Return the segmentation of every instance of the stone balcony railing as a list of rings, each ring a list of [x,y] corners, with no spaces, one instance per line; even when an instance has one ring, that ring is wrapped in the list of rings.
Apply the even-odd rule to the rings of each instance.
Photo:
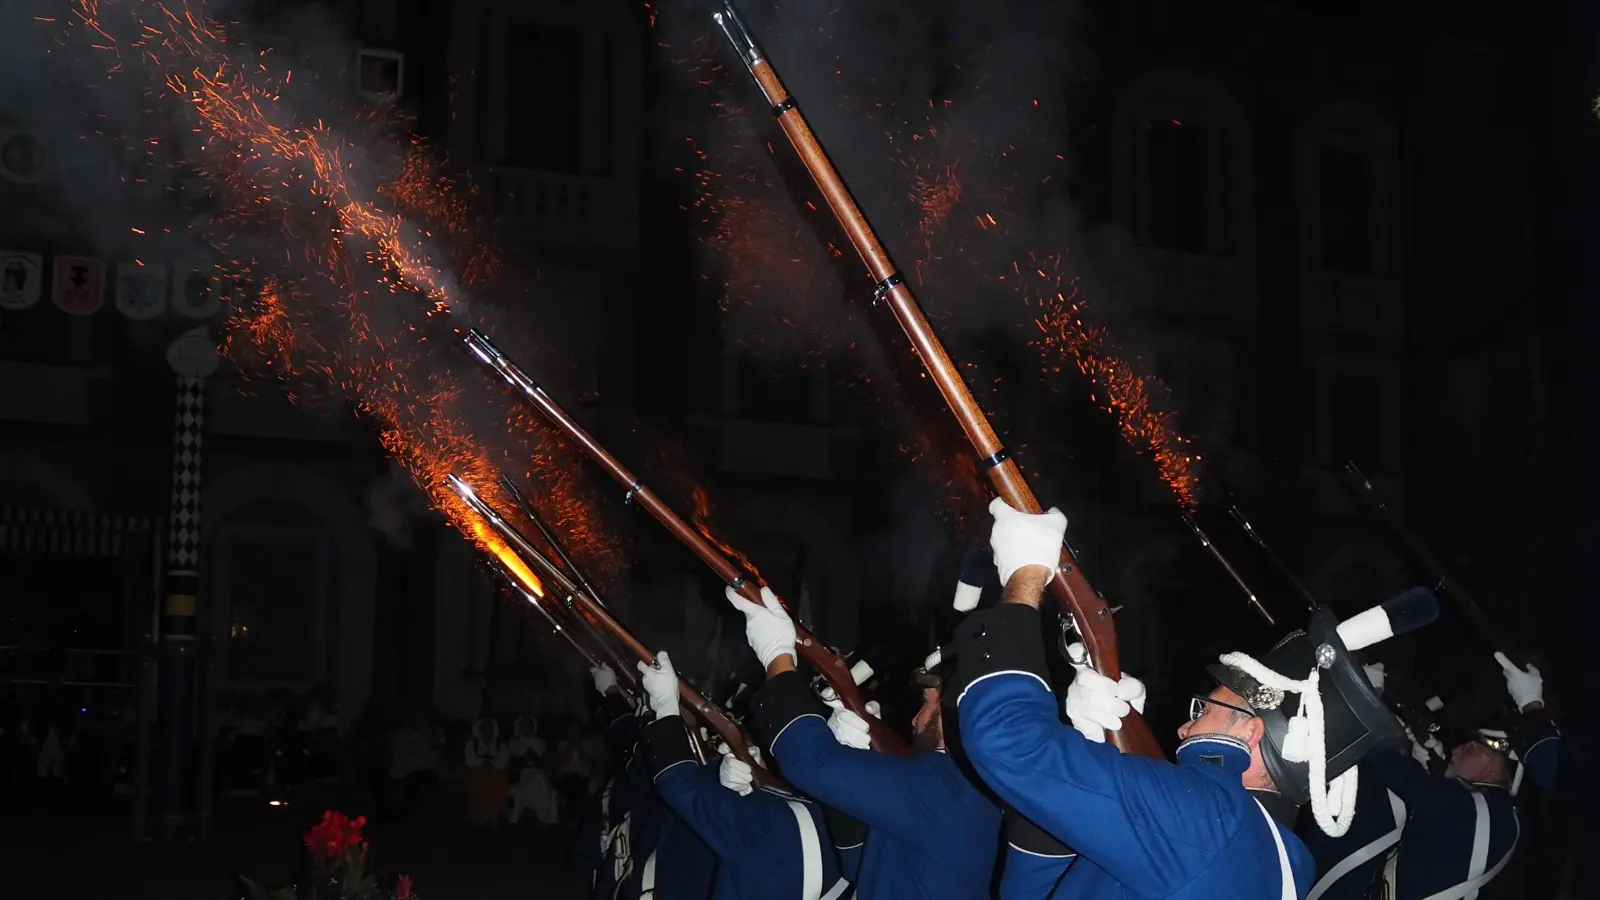
[[[639,188],[636,180],[571,175],[518,168],[485,165],[477,167],[474,178],[492,213],[504,223],[535,239],[568,244],[588,244],[624,250],[637,249],[639,221]]]

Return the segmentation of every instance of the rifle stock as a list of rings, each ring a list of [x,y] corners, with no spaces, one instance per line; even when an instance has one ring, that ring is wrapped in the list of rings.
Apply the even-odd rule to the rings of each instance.
[[[891,310],[926,371],[967,436],[997,493],[1014,509],[1033,514],[1044,512],[1015,462],[1011,459],[889,256],[801,112],[732,3],[727,0],[713,17],[738,52],[766,99],[779,124],[861,258],[876,285],[873,303],[884,302]],[[1064,545],[1058,571],[1051,583],[1052,593],[1073,618],[1096,671],[1113,679],[1121,677],[1114,626],[1108,605],[1081,574],[1075,557]],[[1165,756],[1141,717],[1130,714],[1121,730],[1108,736],[1121,750],[1155,758]]]

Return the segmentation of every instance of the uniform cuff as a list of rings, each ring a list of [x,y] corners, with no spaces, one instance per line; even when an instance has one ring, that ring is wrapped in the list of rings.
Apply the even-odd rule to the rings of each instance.
[[[1036,856],[1055,858],[1075,857],[1076,851],[1056,838],[1011,807],[1006,805],[1003,809],[1003,825],[1007,843],[1014,849]]]
[[[758,737],[770,753],[772,744],[791,722],[806,715],[828,716],[828,709],[812,690],[808,681],[799,671],[788,671],[768,679],[753,697],[751,705],[751,723]]]
[[[667,717],[647,724],[641,731],[640,746],[644,753],[646,762],[653,777],[657,776],[668,768],[679,763],[697,761],[681,717]]]
[[[836,849],[845,850],[864,845],[868,825],[830,806],[824,805],[825,819]]]
[[[1041,612],[1023,604],[1003,603],[993,608],[976,611],[968,615],[956,630],[954,641],[956,661],[955,696],[959,697],[976,680],[995,673],[1010,671],[1031,674],[1049,686],[1049,674],[1041,632]]]
[[[1561,737],[1547,709],[1536,709],[1523,712],[1517,724],[1516,737],[1521,751],[1524,755],[1536,745],[1546,740]]]

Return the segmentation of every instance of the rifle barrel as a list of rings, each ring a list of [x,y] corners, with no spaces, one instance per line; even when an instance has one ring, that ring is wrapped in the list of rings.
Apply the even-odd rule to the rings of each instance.
[[[894,315],[918,357],[970,441],[982,466],[1000,496],[1016,510],[1034,514],[1044,511],[1016,463],[1012,460],[918,305],[912,293],[804,117],[731,0],[725,0],[713,18],[737,50],[788,138],[867,268],[875,285],[873,303],[884,302]],[[1114,623],[1106,603],[1085,578],[1074,555],[1064,546],[1060,564],[1051,584],[1052,593],[1073,618],[1097,672],[1113,679],[1121,677]],[[1122,729],[1107,736],[1122,749],[1158,759],[1164,756],[1143,718],[1130,712]]]
[[[1275,627],[1276,623],[1274,617],[1268,612],[1255,593],[1189,512],[1183,511],[1182,518],[1193,532],[1205,550],[1218,562],[1225,572],[1244,593],[1249,605],[1261,615],[1269,626]]]
[[[602,629],[613,636],[639,660],[651,665],[655,665],[655,654],[634,636],[594,600],[583,593],[549,560],[491,506],[480,498],[468,483],[453,474],[448,477],[452,487],[459,497],[503,539],[517,556],[564,594],[560,601],[569,608],[579,607]],[[751,764],[756,777],[770,784],[779,784],[775,777],[757,762],[744,735],[718,708],[680,677],[677,681],[679,697],[687,705],[721,737],[737,755]]]
[[[593,438],[554,401],[545,390],[495,346],[488,336],[474,328],[464,333],[464,342],[473,355],[494,370],[505,382],[575,444],[590,459],[626,490],[623,502],[638,504],[723,580],[753,604],[762,604],[759,586],[727,558],[725,554],[673,510]],[[796,620],[797,652],[822,674],[847,707],[868,722],[875,747],[903,756],[909,752],[902,740],[880,720],[869,713],[843,659],[820,641]]]

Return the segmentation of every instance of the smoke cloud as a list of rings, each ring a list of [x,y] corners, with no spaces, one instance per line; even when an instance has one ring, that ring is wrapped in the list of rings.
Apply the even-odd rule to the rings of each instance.
[[[473,524],[445,485],[445,475],[460,474],[503,511],[511,506],[495,481],[502,472],[525,484],[541,514],[569,537],[569,547],[601,581],[619,571],[618,541],[578,480],[581,461],[461,351],[451,351],[451,325],[473,324],[491,333],[523,362],[568,340],[562,316],[540,317],[537,330],[512,328],[497,301],[527,291],[490,292],[499,257],[470,206],[470,189],[418,144],[404,109],[360,97],[353,71],[357,44],[324,5],[190,0],[174,9],[149,0],[23,0],[5,5],[0,33],[0,105],[13,126],[44,137],[55,165],[28,205],[71,223],[57,241],[113,259],[191,260],[240,287],[223,348],[244,374],[306,403],[337,396],[377,427],[384,445],[432,500],[470,533]],[[388,485],[374,488],[374,524],[402,540],[405,509]],[[563,390],[560,366],[552,389]]]

